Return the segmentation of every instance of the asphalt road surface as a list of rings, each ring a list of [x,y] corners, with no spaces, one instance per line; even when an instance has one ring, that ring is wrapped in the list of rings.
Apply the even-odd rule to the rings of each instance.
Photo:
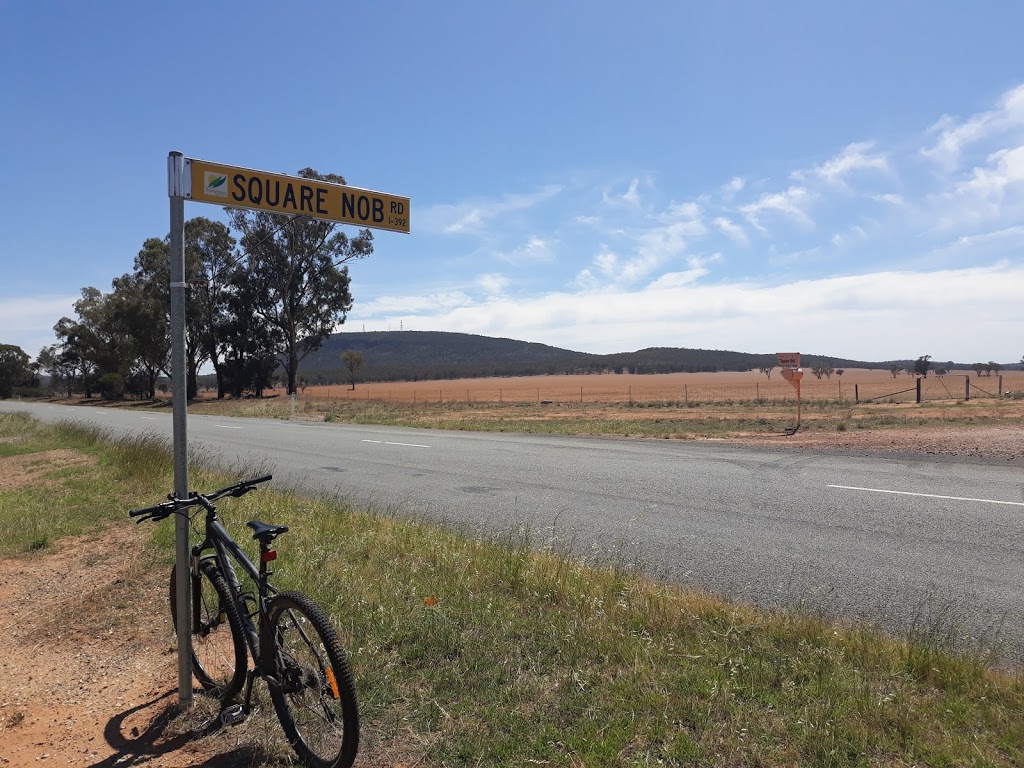
[[[915,622],[928,626],[942,616],[966,642],[1000,643],[1006,661],[1024,663],[1024,472],[1018,464],[912,456],[886,457],[739,447],[664,440],[647,441],[442,431],[189,415],[188,440],[230,467],[273,472],[276,485],[339,496],[386,513],[432,519],[500,535],[528,533],[535,545],[554,545],[602,562],[641,567],[655,577],[699,586],[723,595],[766,606],[798,607],[830,616],[876,621],[899,633]],[[96,423],[115,433],[151,431],[171,438],[171,414],[5,402],[0,411],[25,410],[44,421],[77,420]]]

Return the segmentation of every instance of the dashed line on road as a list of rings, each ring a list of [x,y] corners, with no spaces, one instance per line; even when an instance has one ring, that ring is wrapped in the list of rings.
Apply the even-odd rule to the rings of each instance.
[[[218,428],[231,429],[240,430],[245,427],[239,426],[217,424],[213,426]]]
[[[1001,505],[1024,506],[1024,502],[998,500],[979,498],[959,497],[943,495],[872,488],[856,487],[837,485],[828,485],[827,487],[839,489],[868,492],[889,494],[941,499],[996,504]]]
[[[421,444],[411,444],[396,442],[383,441],[377,440],[363,439],[361,442],[376,444],[380,444],[398,446],[407,447],[430,448],[433,446]]]
[[[140,416],[141,419],[146,420],[157,420],[157,417],[153,416]]]

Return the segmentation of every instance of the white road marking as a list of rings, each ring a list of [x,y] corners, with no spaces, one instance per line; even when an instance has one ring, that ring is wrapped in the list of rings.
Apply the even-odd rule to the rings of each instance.
[[[848,490],[911,496],[951,500],[1019,506],[1024,506],[1024,502],[1019,502],[977,498],[959,497],[943,495],[890,490],[836,485],[829,485],[826,487]]]
[[[140,416],[141,419],[148,420],[157,420],[157,417],[153,416]]]
[[[239,430],[244,428],[241,426],[237,426],[217,424],[213,426],[218,428],[233,429]]]
[[[382,444],[407,447],[430,448],[433,446],[420,444],[410,444],[404,443],[375,440],[363,439],[362,442],[377,444]]]

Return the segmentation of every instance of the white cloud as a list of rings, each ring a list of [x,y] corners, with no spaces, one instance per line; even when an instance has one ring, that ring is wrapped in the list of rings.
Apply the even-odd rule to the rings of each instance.
[[[806,188],[802,186],[792,186],[783,192],[767,193],[761,196],[757,201],[740,207],[740,211],[752,226],[764,232],[765,228],[761,223],[762,214],[768,212],[781,214],[801,224],[809,226],[814,224],[804,209],[811,201],[812,197]]]
[[[1015,361],[1020,355],[1019,329],[1024,323],[1024,267],[1005,265],[941,271],[886,272],[775,284],[748,282],[706,284],[698,281],[700,267],[667,275],[642,288],[552,293],[530,299],[501,299],[386,320],[422,330],[459,331],[542,342],[583,351],[606,353],[656,346],[682,346],[764,353],[790,347],[804,352],[879,361],[930,353],[934,359]],[[978,317],[981,309],[993,322],[963,323],[963,316]]]
[[[904,205],[904,200],[901,195],[888,193],[886,194],[869,195],[870,199],[880,202],[886,203],[895,206],[900,206]]]
[[[530,209],[558,195],[564,188],[560,185],[548,185],[533,193],[523,194],[508,194],[497,200],[478,201],[444,205],[436,205],[428,208],[417,217],[417,227],[421,227],[428,232],[449,234],[472,233],[479,233],[485,224],[495,218],[512,212]]]
[[[612,194],[604,191],[602,199],[605,204],[613,206],[625,205],[631,207],[637,207],[640,203],[640,197],[639,188],[642,181],[638,178],[633,178],[630,183],[626,192],[620,195]]]
[[[449,310],[455,307],[472,305],[473,301],[468,294],[460,290],[442,291],[427,294],[395,295],[389,295],[377,297],[360,305],[360,314],[369,317],[381,315],[401,315],[412,314],[440,309]]]
[[[841,185],[845,183],[847,177],[855,172],[867,170],[889,171],[888,157],[880,153],[869,153],[874,146],[873,142],[861,142],[848,144],[840,153],[824,163],[809,170],[793,172],[792,177],[798,180],[819,179],[831,184]]]
[[[1024,216],[1024,145],[1009,149],[1001,149],[990,154],[983,165],[974,167],[969,177],[962,179],[940,193],[929,195],[925,200],[925,214],[939,229],[950,230],[974,228],[981,225],[1005,224],[1012,226]]]
[[[730,201],[735,194],[743,190],[746,185],[745,179],[741,177],[733,177],[730,181],[723,185],[720,190],[723,197]]]
[[[554,257],[553,249],[554,241],[548,240],[535,236],[530,238],[526,243],[510,252],[496,254],[498,259],[514,265],[551,261]]]
[[[744,246],[749,244],[749,239],[744,229],[739,225],[730,220],[729,218],[723,216],[713,219],[712,224],[721,232],[737,243]]]
[[[702,209],[696,202],[671,203],[666,211],[649,217],[647,221],[656,223],[644,230],[616,233],[630,240],[633,245],[632,253],[627,257],[620,257],[604,244],[588,266],[577,273],[574,284],[579,287],[592,289],[604,284],[631,284],[643,281],[673,259],[684,253],[690,240],[705,235],[707,230],[702,218]]]
[[[950,115],[945,115],[931,127],[930,132],[939,134],[933,146],[920,149],[921,154],[939,164],[947,170],[952,170],[959,166],[962,154],[968,146],[995,136],[1005,131],[1024,127],[1024,83],[1003,94],[996,109],[975,114],[960,122]]]
[[[501,296],[504,292],[509,283],[509,279],[505,275],[495,273],[477,275],[476,284],[490,297]]]
[[[57,342],[52,328],[62,316],[75,317],[73,306],[81,297],[80,295],[66,296],[40,295],[14,298],[10,297],[0,297],[0,343],[11,344],[21,347],[29,356],[34,357],[42,347]]]
[[[999,150],[988,158],[989,168],[975,168],[970,179],[957,185],[957,192],[965,195],[993,199],[1001,199],[1008,186],[1024,180],[1024,145],[1016,148]]]

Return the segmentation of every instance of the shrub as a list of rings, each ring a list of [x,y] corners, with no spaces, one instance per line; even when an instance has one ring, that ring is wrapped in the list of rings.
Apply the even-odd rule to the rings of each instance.
[[[115,373],[107,373],[100,377],[97,383],[97,390],[105,400],[119,400],[124,398],[126,388],[125,379],[121,374]]]

